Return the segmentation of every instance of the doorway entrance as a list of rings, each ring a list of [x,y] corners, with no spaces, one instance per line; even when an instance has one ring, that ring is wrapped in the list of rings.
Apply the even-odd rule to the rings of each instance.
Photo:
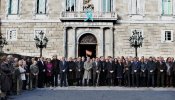
[[[78,56],[80,57],[84,57],[82,56],[87,57],[91,57],[92,58],[98,56],[96,55],[97,53],[97,40],[95,36],[92,34],[88,33],[83,35],[82,35],[79,40],[78,52]]]

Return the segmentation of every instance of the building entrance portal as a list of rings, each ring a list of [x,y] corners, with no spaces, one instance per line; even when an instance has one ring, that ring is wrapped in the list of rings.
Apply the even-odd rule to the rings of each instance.
[[[90,58],[96,57],[97,51],[97,40],[95,36],[89,33],[82,35],[79,40],[78,52],[78,56],[83,57],[81,56],[88,57],[92,57]]]

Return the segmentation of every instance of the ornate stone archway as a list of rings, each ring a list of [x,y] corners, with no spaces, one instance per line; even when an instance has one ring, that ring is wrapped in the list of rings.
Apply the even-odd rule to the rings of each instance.
[[[89,33],[82,35],[79,40],[79,44],[97,44],[97,40],[95,36],[92,34]]]
[[[96,57],[97,53],[97,41],[96,37],[92,34],[88,33],[84,34],[79,38],[78,52],[78,56],[82,57],[83,56]]]

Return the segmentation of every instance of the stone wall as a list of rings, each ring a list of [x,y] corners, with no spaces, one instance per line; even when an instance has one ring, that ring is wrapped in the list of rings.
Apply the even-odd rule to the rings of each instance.
[[[115,56],[123,56],[121,55],[128,56],[134,56],[135,54],[135,49],[130,47],[129,41],[128,40],[131,35],[131,30],[134,29],[142,29],[143,31],[143,38],[144,36],[143,46],[140,48],[138,48],[138,56],[148,56],[146,57],[153,56],[161,56],[166,57],[171,56],[175,56],[175,43],[173,42],[163,42],[161,41],[162,35],[162,30],[173,30],[175,33],[174,25],[175,27],[175,24],[151,24],[147,23],[149,24],[125,24],[115,25],[114,35],[115,37],[115,44],[114,42],[115,48]],[[173,38],[175,38],[174,36],[173,34]]]
[[[31,56],[39,56],[39,49],[36,48],[34,40],[34,29],[40,28],[41,30],[42,28],[46,29],[46,36],[48,37],[49,41],[46,49],[43,49],[43,55],[47,57],[49,57],[54,54],[58,54],[58,56],[62,56],[63,52],[63,27],[62,23],[2,23],[1,30],[2,34],[6,34],[6,30],[9,29],[17,29],[17,40],[15,41],[8,41],[8,45],[6,46],[4,46],[3,51],[7,53],[14,53]]]

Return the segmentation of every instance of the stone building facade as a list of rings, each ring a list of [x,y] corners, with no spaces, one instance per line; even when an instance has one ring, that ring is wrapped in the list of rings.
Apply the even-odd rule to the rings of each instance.
[[[36,48],[34,38],[40,31],[44,32],[46,37],[48,37],[49,41],[46,49],[43,49],[43,56],[47,57],[51,57],[53,54],[57,54],[59,56],[73,57],[84,56],[85,51],[88,49],[93,52],[93,56],[110,56],[114,57],[121,56],[134,56],[135,53],[134,48],[130,48],[129,38],[132,34],[132,30],[137,30],[144,37],[143,46],[138,49],[138,56],[147,56],[145,57],[154,56],[164,56],[162,57],[174,56],[175,48],[174,38],[175,24],[175,0],[1,0],[0,13],[0,23],[1,32],[8,42],[8,45],[4,46],[3,52],[8,53],[18,54],[32,56],[39,56],[39,49]],[[92,16],[90,20],[84,21],[89,18],[87,14],[88,9],[90,9]]]

